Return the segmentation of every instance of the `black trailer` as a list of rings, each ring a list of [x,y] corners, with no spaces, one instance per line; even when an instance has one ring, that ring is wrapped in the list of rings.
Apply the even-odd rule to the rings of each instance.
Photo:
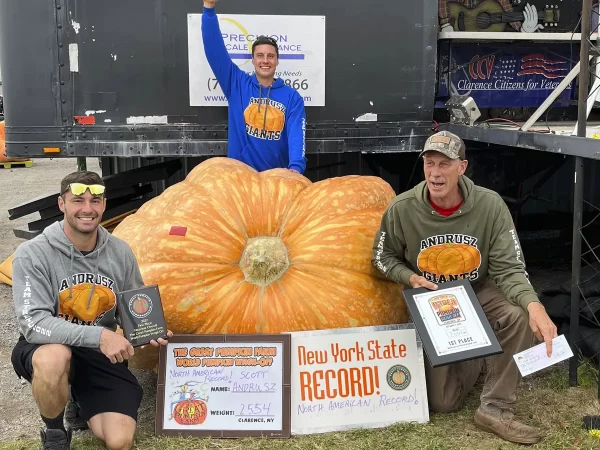
[[[227,154],[227,107],[215,106],[191,106],[189,40],[192,33],[188,15],[202,14],[203,0],[106,0],[99,2],[72,0],[0,0],[0,65],[2,69],[5,112],[7,157],[100,157],[109,172],[145,164],[148,158],[186,158],[184,166],[189,169],[206,157]],[[437,0],[391,2],[386,0],[309,1],[299,2],[227,0],[218,2],[217,14],[325,16],[325,40],[322,45],[325,56],[325,100],[322,106],[306,106],[308,176],[314,179],[330,176],[332,167],[347,165],[343,172],[358,173],[392,165],[385,154],[419,151],[432,129],[437,51]],[[301,79],[294,87],[302,89]]]

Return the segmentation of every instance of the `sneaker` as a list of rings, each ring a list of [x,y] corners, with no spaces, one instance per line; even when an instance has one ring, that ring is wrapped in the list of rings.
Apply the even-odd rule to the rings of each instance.
[[[87,430],[88,426],[87,422],[80,417],[80,410],[78,405],[74,400],[70,399],[66,407],[64,416],[67,427],[75,431],[80,431]]]
[[[497,414],[493,414],[483,411],[481,407],[475,412],[474,422],[475,426],[484,431],[495,434],[501,438],[507,441],[519,444],[537,444],[542,438],[541,434],[535,429],[519,422],[515,420],[512,412],[506,410],[502,411]]]
[[[72,435],[71,429],[66,432],[60,429],[51,429],[43,430],[42,428],[41,433],[42,446],[42,450],[70,450],[70,446]]]

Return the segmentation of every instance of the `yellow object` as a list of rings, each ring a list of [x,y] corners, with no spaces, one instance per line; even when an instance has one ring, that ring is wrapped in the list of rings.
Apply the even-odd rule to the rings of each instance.
[[[600,430],[589,430],[588,433],[593,436],[597,438],[600,438]]]
[[[594,135],[589,136],[593,139],[600,139],[600,134],[592,134]]]
[[[8,257],[5,261],[0,264],[0,282],[8,285],[12,286],[12,265],[14,254]]]
[[[70,183],[69,188],[74,195],[79,196],[85,193],[88,188],[92,195],[100,195],[104,194],[105,190],[105,186],[96,184],[92,185],[89,185],[81,183]]]
[[[61,149],[60,148],[48,147],[49,148],[44,148],[44,153],[60,153]]]

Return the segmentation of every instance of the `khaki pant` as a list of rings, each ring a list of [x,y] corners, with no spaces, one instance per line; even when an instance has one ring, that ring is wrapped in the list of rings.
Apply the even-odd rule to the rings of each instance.
[[[514,412],[514,407],[516,400],[516,390],[521,377],[512,355],[530,348],[534,343],[535,337],[529,325],[529,317],[527,311],[510,303],[492,280],[488,279],[479,286],[473,288],[486,315],[503,349],[503,353],[494,356],[433,368],[429,365],[429,361],[425,357],[425,364],[429,406],[433,412],[445,413],[457,410],[471,391],[484,367],[487,369],[480,399],[484,409],[493,408],[508,409]]]

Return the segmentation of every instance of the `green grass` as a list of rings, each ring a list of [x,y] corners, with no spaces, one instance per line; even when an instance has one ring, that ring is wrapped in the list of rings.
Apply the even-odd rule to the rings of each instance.
[[[293,437],[288,440],[249,439],[233,440],[157,438],[153,434],[151,424],[139,428],[134,448],[148,450],[201,450],[205,449],[226,450],[257,450],[261,449],[318,450],[340,449],[347,450],[381,450],[400,449],[449,450],[467,449],[498,450],[521,449],[525,447],[508,443],[490,434],[482,432],[474,427],[472,420],[478,402],[479,388],[469,396],[464,407],[456,413],[432,415],[430,423],[422,425],[397,425],[382,429],[359,430],[340,433]],[[600,415],[600,405],[597,399],[597,385],[598,373],[593,367],[587,364],[581,366],[578,373],[579,387],[569,388],[567,366],[563,364],[524,379],[518,391],[517,417],[529,424],[540,428],[546,436],[540,444],[528,447],[534,449],[563,450],[600,449],[600,439],[590,436],[582,426],[582,417],[589,414]],[[72,445],[72,450],[93,449],[101,450],[104,446],[86,433],[76,436]],[[39,441],[21,440],[9,442],[0,442],[0,450],[27,450],[39,447]]]

